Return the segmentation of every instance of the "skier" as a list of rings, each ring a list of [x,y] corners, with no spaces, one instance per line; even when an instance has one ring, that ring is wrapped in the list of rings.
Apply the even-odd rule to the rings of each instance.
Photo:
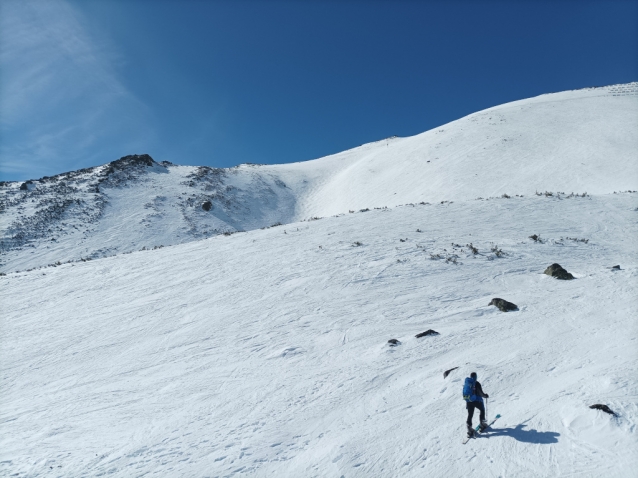
[[[481,385],[477,380],[477,376],[476,372],[472,372],[465,380],[463,391],[463,397],[466,402],[466,407],[468,411],[467,423],[468,437],[472,437],[474,434],[474,430],[472,426],[472,421],[475,408],[480,411],[480,429],[481,433],[488,426],[485,415],[485,409],[483,403],[483,398],[489,398],[489,395],[483,392]]]

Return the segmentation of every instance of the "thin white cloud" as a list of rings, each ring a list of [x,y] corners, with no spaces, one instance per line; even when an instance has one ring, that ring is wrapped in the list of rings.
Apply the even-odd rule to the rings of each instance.
[[[116,151],[128,152],[135,148],[143,148],[150,140],[152,132],[148,126],[149,111],[123,86],[110,62],[114,55],[87,32],[86,20],[69,4],[61,0],[28,1],[22,0],[4,0],[0,9],[0,142],[0,172],[6,176],[27,176],[45,171],[52,173],[81,164],[91,164],[112,159],[109,155]]]

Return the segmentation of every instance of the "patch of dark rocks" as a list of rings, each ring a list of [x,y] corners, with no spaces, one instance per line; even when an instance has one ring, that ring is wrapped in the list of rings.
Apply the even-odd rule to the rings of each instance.
[[[444,379],[445,378],[453,371],[459,368],[458,366],[445,371],[443,375]]]
[[[396,346],[400,345],[402,343],[399,340],[395,339],[389,339],[388,342],[389,346],[393,347]]]
[[[557,263],[554,263],[548,267],[543,273],[561,280],[573,280],[574,276]]]
[[[431,329],[427,330],[427,331],[419,333],[414,337],[419,338],[426,336],[435,335],[439,335],[439,333]]]
[[[124,156],[117,160],[111,162],[110,166],[115,169],[125,169],[129,167],[152,166],[156,163],[155,162],[150,155],[146,154],[134,154],[130,155]]]
[[[493,305],[503,312],[515,311],[519,309],[517,305],[513,303],[500,298],[493,298],[489,304],[488,303],[489,306]]]
[[[591,409],[597,409],[614,416],[618,415],[613,411],[606,405],[602,404],[595,404],[588,407]]]

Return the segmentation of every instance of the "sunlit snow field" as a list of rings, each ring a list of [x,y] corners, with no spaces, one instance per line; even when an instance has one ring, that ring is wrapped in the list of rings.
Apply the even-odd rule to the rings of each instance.
[[[1,322],[0,473],[4,476],[174,476],[409,477],[438,476],[533,477],[633,477],[638,467],[637,417],[637,281],[638,194],[627,193],[565,198],[534,196],[460,201],[380,209],[213,238],[160,249],[0,276],[4,317]],[[503,415],[491,431],[463,446],[465,410],[461,394],[463,378],[475,370],[489,398],[488,416]],[[564,282],[542,274],[545,268],[557,261],[577,278]],[[520,311],[503,313],[487,305],[494,296],[516,303]],[[619,417],[587,408],[594,403],[607,404]],[[429,328],[441,334],[416,339],[414,335]],[[505,253],[501,258],[490,251],[495,245]],[[402,343],[395,348],[386,343],[393,337]],[[442,371],[458,366],[446,379]],[[543,243],[528,238],[539,233]],[[472,255],[469,242],[480,251]]]
[[[167,246],[198,240],[229,231],[252,230],[278,223],[288,223],[365,209],[413,203],[468,200],[514,194],[529,196],[546,191],[600,195],[638,189],[638,83],[554,93],[504,104],[480,111],[412,137],[384,139],[316,160],[276,165],[242,165],[224,170],[162,163],[136,170],[125,168],[105,177],[113,162],[78,174],[71,173],[33,181],[28,191],[19,190],[23,183],[0,183],[0,272],[13,272],[70,260],[93,259],[159,246]],[[174,158],[175,162],[188,163],[191,158]],[[201,209],[206,200],[212,204],[209,211]]]

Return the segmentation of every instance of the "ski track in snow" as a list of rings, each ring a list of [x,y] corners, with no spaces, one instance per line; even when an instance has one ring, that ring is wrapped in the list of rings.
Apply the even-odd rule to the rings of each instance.
[[[136,476],[447,477],[470,476],[499,477],[633,477],[638,466],[636,358],[638,194],[613,194],[567,199],[532,197],[398,207],[292,224],[86,262],[0,276],[3,300],[0,429],[0,473],[4,476]],[[502,414],[494,429],[463,446],[465,407],[461,398],[462,380],[473,370],[489,394],[488,415]],[[577,278],[562,282],[541,273],[557,261]],[[503,313],[487,305],[493,296],[516,302],[520,311]],[[616,418],[587,406],[603,402],[620,415]],[[441,334],[417,339],[413,335],[431,328]],[[430,258],[458,254],[457,264]],[[506,254],[499,258],[489,251],[496,243]],[[546,242],[537,244],[527,237],[538,233]],[[473,256],[465,245],[471,242],[481,253]],[[400,339],[401,346],[388,347],[390,338]],[[588,244],[559,238],[587,238]],[[460,366],[443,380],[442,371]]]

